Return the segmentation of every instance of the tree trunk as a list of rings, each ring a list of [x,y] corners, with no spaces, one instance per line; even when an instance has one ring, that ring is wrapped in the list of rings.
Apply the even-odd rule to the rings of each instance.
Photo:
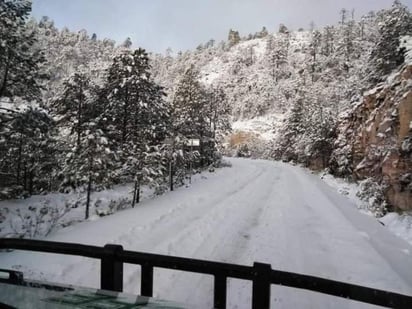
[[[136,179],[134,184],[133,197],[132,203],[132,207],[133,209],[136,203],[136,197],[138,186],[138,180]]]
[[[137,181],[136,191],[136,195],[135,202],[138,203],[140,202],[140,177]]]
[[[27,168],[27,164],[26,160],[23,164],[23,187],[26,192],[27,190],[28,177]]]
[[[204,167],[205,163],[204,145],[204,138],[203,131],[200,132],[199,141],[199,147],[200,159],[200,163],[201,167]]]
[[[80,92],[78,99],[79,99],[77,121],[78,119],[77,130],[77,149],[80,149],[81,136],[81,132],[82,110],[82,89],[81,87]]]
[[[30,197],[32,194],[33,196],[33,184],[34,174],[32,170],[30,170],[29,175],[29,180],[28,189]]]
[[[128,113],[128,91],[126,88],[124,107],[123,114],[122,131],[122,144],[125,144],[127,135],[127,131]]]
[[[193,139],[191,140],[190,149],[190,154],[189,171],[189,184],[193,183],[192,182],[192,178],[193,164]]]
[[[17,164],[16,179],[17,185],[20,185],[21,177],[21,168],[22,150],[23,138],[21,133],[20,132],[20,137],[19,144],[17,160]]]
[[[5,93],[6,89],[7,80],[9,71],[9,66],[10,50],[9,52],[9,56],[7,60],[6,61],[6,65],[4,74],[1,85],[0,90],[0,98],[3,97],[4,93]]]
[[[87,189],[87,193],[86,208],[85,219],[87,220],[89,217],[89,213],[90,199],[91,191],[92,179],[92,175],[93,174],[89,173],[88,185]]]
[[[313,84],[314,81],[314,77],[316,64],[316,51],[314,51],[313,61],[312,68],[312,74],[311,78]]]
[[[29,183],[28,185],[29,195],[32,195],[33,193],[34,174],[34,158],[32,158],[31,161],[31,163],[29,171]]]
[[[173,164],[172,160],[170,160],[169,165],[169,177],[170,191],[173,191],[174,190],[173,185]]]

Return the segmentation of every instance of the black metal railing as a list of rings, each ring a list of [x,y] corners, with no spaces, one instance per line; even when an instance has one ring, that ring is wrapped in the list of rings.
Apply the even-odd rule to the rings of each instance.
[[[253,267],[224,263],[152,254],[123,250],[123,246],[110,244],[103,247],[67,243],[20,239],[0,239],[0,249],[15,249],[87,257],[101,260],[101,289],[117,291],[121,292],[123,288],[123,263],[136,264],[141,266],[141,295],[151,297],[153,293],[153,276],[154,268],[163,268],[205,274],[214,276],[214,308],[226,308],[227,296],[227,278],[234,278],[252,281],[252,309],[259,309],[270,308],[270,292],[272,284],[307,290],[390,308],[412,309],[412,296],[405,295],[316,277],[276,270],[272,270],[271,265],[260,263],[254,263]]]

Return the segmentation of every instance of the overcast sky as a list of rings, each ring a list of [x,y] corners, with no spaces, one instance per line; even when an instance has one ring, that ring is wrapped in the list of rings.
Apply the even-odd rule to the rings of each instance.
[[[139,46],[153,52],[164,52],[169,46],[175,51],[195,48],[199,43],[203,43],[212,38],[218,41],[226,38],[230,28],[239,31],[241,36],[258,31],[265,25],[269,31],[277,31],[279,23],[283,23],[293,30],[300,27],[307,28],[312,20],[318,26],[336,23],[339,17],[340,8],[354,9],[357,17],[372,10],[377,10],[390,7],[393,1],[389,0],[33,0],[33,15],[38,19],[44,16],[48,16],[55,21],[55,25],[59,28],[66,26],[71,30],[77,31],[85,28],[90,33],[96,33],[100,39],[106,37],[116,40],[119,44],[127,37],[131,38],[135,47]],[[411,9],[412,0],[401,1]]]

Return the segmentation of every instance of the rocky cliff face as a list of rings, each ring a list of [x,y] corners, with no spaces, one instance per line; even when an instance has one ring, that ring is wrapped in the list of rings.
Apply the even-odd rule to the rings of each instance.
[[[385,199],[389,205],[396,209],[407,210],[412,209],[412,65],[406,65],[396,74],[389,77],[385,83],[366,93],[360,102],[341,118],[338,129],[338,135],[331,161],[332,172],[340,176],[352,175],[357,180],[371,178],[383,186]]]

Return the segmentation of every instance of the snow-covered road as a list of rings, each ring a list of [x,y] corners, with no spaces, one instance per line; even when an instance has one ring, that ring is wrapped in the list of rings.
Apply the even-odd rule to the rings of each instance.
[[[224,168],[199,178],[188,188],[182,188],[152,200],[145,201],[135,209],[129,209],[95,221],[82,223],[59,231],[47,240],[65,241],[99,245],[110,243],[122,244],[126,249],[250,265],[255,261],[270,263],[274,269],[298,272],[412,295],[412,246],[391,234],[373,218],[360,213],[346,198],[337,193],[316,176],[301,168],[277,162],[231,159],[233,168]],[[18,252],[0,253],[0,268],[18,268],[24,271],[32,270],[31,276],[59,282],[98,287],[99,279],[99,263],[90,259]],[[212,308],[213,277],[163,270],[155,270],[154,291],[157,297],[193,304],[197,308]],[[367,305],[314,293],[280,287],[272,287],[272,308],[375,308]],[[228,291],[229,308],[250,308],[251,283],[238,280],[230,280]],[[136,293],[140,290],[139,282],[140,278],[138,266],[125,265],[125,291]]]

